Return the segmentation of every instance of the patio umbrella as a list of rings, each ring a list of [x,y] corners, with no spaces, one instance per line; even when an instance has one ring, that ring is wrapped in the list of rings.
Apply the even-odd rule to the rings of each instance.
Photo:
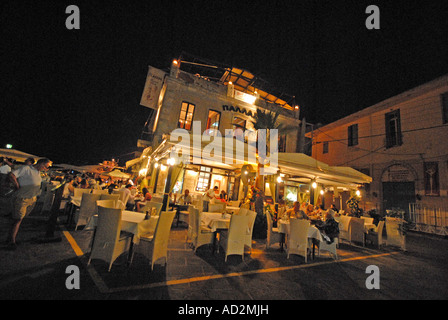
[[[35,159],[36,160],[43,158],[43,157],[36,156],[25,152],[13,149],[2,149],[4,148],[0,149],[0,157],[4,157],[11,158],[15,160],[20,162],[24,162],[27,158],[31,157]]]
[[[113,178],[129,179],[131,176],[128,174],[122,172],[118,170],[113,170],[113,171],[106,173],[103,174],[106,175],[107,175]]]

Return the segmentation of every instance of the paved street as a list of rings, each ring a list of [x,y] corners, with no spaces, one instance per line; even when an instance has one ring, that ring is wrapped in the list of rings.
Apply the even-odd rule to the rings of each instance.
[[[9,251],[3,243],[0,249],[0,299],[7,300],[23,299],[28,300],[176,300],[260,301],[271,300],[371,300],[446,300],[448,296],[448,239],[409,234],[407,240],[407,253],[394,248],[384,248],[380,250],[368,245],[364,247],[341,244],[339,250],[339,260],[335,261],[326,252],[305,264],[304,258],[292,255],[288,260],[285,252],[280,252],[278,245],[266,250],[263,241],[257,241],[250,256],[247,252],[243,262],[240,256],[230,256],[225,264],[223,252],[212,254],[209,246],[200,247],[195,254],[186,241],[186,226],[173,226],[170,239],[167,266],[157,265],[152,273],[147,259],[141,254],[139,246],[132,265],[127,268],[124,257],[120,257],[108,273],[105,262],[95,260],[88,267],[89,241],[93,231],[67,229],[61,224],[61,238],[59,242],[41,243],[46,227],[46,217],[34,216],[24,219],[18,238],[20,244],[16,251]],[[380,289],[366,289],[366,268],[370,265],[378,266],[380,273]],[[78,266],[80,273],[80,289],[67,290],[66,281],[73,273],[66,271],[68,266]],[[0,232],[6,238],[9,220],[4,216],[0,216]]]

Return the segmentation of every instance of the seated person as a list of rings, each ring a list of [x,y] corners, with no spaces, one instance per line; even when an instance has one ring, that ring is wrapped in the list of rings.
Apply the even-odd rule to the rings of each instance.
[[[142,191],[143,196],[143,200],[141,201],[136,202],[137,212],[141,212],[141,208],[146,205],[146,203],[152,199],[152,198],[147,188],[143,188]]]
[[[293,208],[290,209],[286,211],[286,213],[287,217],[299,219],[308,219],[309,221],[309,217],[300,209],[300,202],[295,200]]]
[[[125,186],[126,187],[119,190],[124,190],[126,194],[130,194],[129,195],[126,205],[126,210],[128,210],[133,211],[135,206],[135,202],[133,194],[132,196],[131,188],[134,188],[134,186],[130,184],[128,184]]]
[[[183,192],[185,193],[181,195],[178,200],[178,204],[183,205],[188,205],[192,203],[192,198],[189,194],[189,190],[187,189]]]
[[[220,194],[220,201],[223,202],[227,202],[228,198],[227,194],[223,189]]]
[[[334,238],[338,237],[339,233],[339,223],[335,220],[330,212],[327,212],[325,222],[321,224],[316,226],[321,232],[322,237],[324,238],[327,243],[328,244],[329,244],[333,243],[334,239]]]

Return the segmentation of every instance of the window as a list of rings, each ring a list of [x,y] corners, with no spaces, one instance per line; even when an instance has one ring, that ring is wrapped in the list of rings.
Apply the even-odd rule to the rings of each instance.
[[[358,124],[355,124],[348,127],[348,146],[353,146],[358,145]]]
[[[221,115],[220,112],[218,112],[213,110],[209,110],[208,116],[206,129],[206,133],[211,136],[216,136],[219,131],[220,115]]]
[[[233,118],[232,127],[234,131],[234,136],[238,138],[239,140],[244,141],[244,132],[246,128],[246,120],[243,119],[238,117],[235,117]]]
[[[443,124],[444,124],[448,123],[448,92],[447,92],[443,94],[442,95],[442,117]]]
[[[386,148],[388,148],[396,146],[400,146],[402,143],[401,129],[400,118],[400,110],[396,110],[385,114],[386,139]]]
[[[211,173],[211,168],[201,166],[200,169],[198,179],[197,188],[196,186],[196,191],[206,192],[209,188]]]
[[[286,152],[286,134],[282,134],[284,135],[279,135],[278,140],[278,151],[279,153],[283,153]]]
[[[323,143],[323,154],[327,154],[329,150],[329,143],[330,142],[326,141],[324,142]]]
[[[192,104],[187,102],[182,102],[182,106],[179,118],[178,124],[178,128],[189,130],[191,129],[192,122],[195,105]]]

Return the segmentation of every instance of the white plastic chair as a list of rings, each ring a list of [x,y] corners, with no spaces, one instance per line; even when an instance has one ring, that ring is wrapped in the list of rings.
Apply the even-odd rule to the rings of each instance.
[[[107,189],[101,190],[103,189],[92,189],[92,194],[102,194],[107,195],[109,194],[109,190]]]
[[[125,233],[121,234],[121,219],[122,211],[121,209],[107,208],[99,206],[98,209],[98,223],[91,253],[88,262],[88,266],[92,259],[99,259],[107,262],[109,265],[108,271],[110,271],[113,263],[119,256],[128,251],[128,259],[129,257],[129,250],[132,238],[130,234]]]
[[[146,213],[148,210],[148,214],[157,216],[160,215],[163,203],[161,203],[149,201],[141,208],[142,213]],[[157,210],[153,210],[154,207]]]
[[[215,237],[215,233],[209,228],[201,223],[201,219],[202,213],[196,208],[192,208],[192,212],[194,216],[193,223],[193,233],[192,235],[194,250],[196,252],[198,248],[204,245],[209,244],[213,244]]]
[[[272,218],[271,217],[269,212],[266,213],[267,225],[267,234],[266,245],[266,249],[268,249],[272,244],[281,242],[283,237],[281,233],[278,232],[278,228],[273,228]],[[242,210],[241,208],[240,211]]]
[[[364,220],[365,224],[373,224],[373,221],[374,219],[370,217],[366,217],[362,216],[361,218]]]
[[[96,214],[97,207],[96,206],[96,201],[101,199],[99,194],[82,193],[82,197],[81,204],[77,221],[75,228],[75,232],[77,230],[78,226],[83,225],[87,225],[94,214]]]
[[[117,208],[117,201],[115,200],[97,200],[96,203],[97,207],[102,206],[100,207],[111,208]]]
[[[406,238],[404,234],[400,231],[400,225],[403,223],[401,219],[386,217],[386,223],[385,221],[386,231],[386,245],[389,246],[399,246],[404,252],[406,249]]]
[[[254,223],[256,218],[257,213],[254,211],[248,211],[247,215],[248,219],[248,224],[247,229],[245,233],[245,238],[244,242],[245,246],[249,247],[250,251],[250,255],[251,254],[252,248],[252,239]]]
[[[195,235],[195,216],[193,211],[194,207],[193,205],[189,205],[188,226],[187,236],[186,240],[191,242],[192,245],[193,243],[193,239]]]
[[[338,238],[334,238],[333,242],[330,244],[328,244],[323,238],[323,240],[319,242],[318,250],[318,254],[319,258],[320,256],[321,251],[326,251],[334,255],[334,257],[337,261],[338,257],[337,252],[338,241]]]
[[[232,215],[230,221],[229,229],[227,233],[223,235],[221,240],[223,247],[225,251],[225,260],[226,262],[229,255],[241,255],[244,262],[244,252],[246,231],[248,226],[249,216]]]
[[[382,238],[385,222],[386,221],[382,220],[380,222],[379,220],[378,226],[373,230],[369,230],[369,231],[366,235],[366,240],[373,243],[374,244],[376,243],[378,247],[379,250],[383,244],[383,238]]]
[[[78,188],[74,188],[74,196],[75,198],[82,197],[82,194],[86,193],[90,193],[91,191],[91,189]]]
[[[174,217],[176,213],[175,211],[163,211],[159,216],[155,230],[153,234],[143,235],[140,238],[142,244],[147,242],[148,246],[148,250],[144,253],[151,262],[151,270],[153,270],[154,265],[159,259],[164,258],[166,267],[167,263],[167,250],[171,228]]]
[[[225,213],[226,211],[226,203],[222,203],[224,202],[220,203],[216,203],[214,204],[210,203],[209,206],[209,212],[214,212]]]
[[[365,246],[365,234],[364,223],[364,219],[353,217],[352,217],[349,228],[349,238],[350,244],[353,244],[353,242],[358,242]]]
[[[110,194],[106,193],[108,194],[101,194],[100,199],[101,200],[113,200],[118,201],[120,197],[118,194]]]
[[[303,219],[290,219],[290,232],[288,236],[287,255],[287,259],[292,254],[303,256],[305,259],[305,264],[307,261],[308,249],[309,245],[308,240],[308,230],[310,226],[310,221]]]
[[[339,225],[339,238],[341,241],[344,240],[350,242],[350,235],[349,230],[350,224],[352,217],[346,216],[340,216]]]
[[[129,198],[129,193],[128,193],[123,190],[113,190],[113,193],[111,194],[119,195],[119,200],[123,202],[125,204],[126,204]]]

